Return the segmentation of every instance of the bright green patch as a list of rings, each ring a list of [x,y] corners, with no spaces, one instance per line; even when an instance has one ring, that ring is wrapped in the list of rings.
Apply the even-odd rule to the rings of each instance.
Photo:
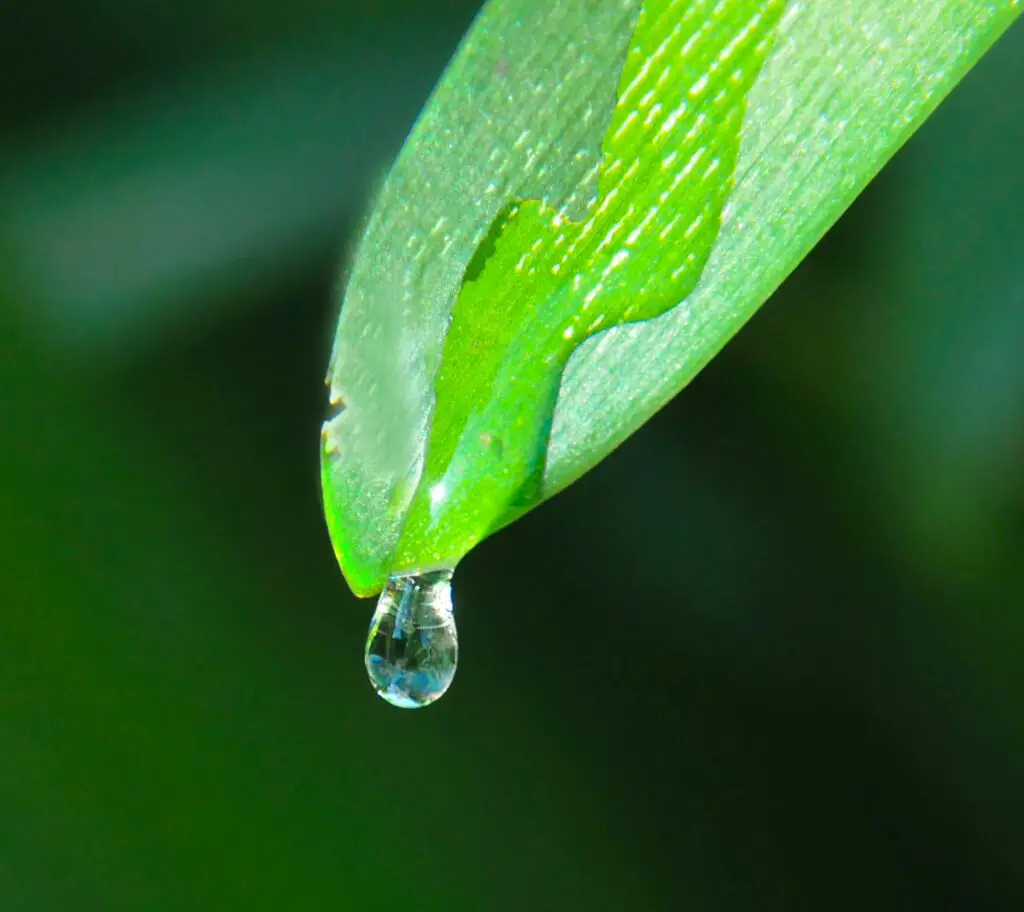
[[[547,441],[563,369],[574,349],[594,333],[628,321],[649,319],[675,306],[692,291],[709,257],[733,183],[747,95],[763,63],[784,6],[783,0],[651,0],[645,3],[623,69],[616,106],[603,143],[597,197],[584,218],[572,221],[559,208],[528,200],[504,213],[468,270],[445,341],[424,471],[393,564],[398,571],[453,565],[481,538],[538,502]]]

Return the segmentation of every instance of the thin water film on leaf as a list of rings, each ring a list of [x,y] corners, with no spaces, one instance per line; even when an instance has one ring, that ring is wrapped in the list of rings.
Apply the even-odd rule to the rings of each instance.
[[[784,0],[649,0],[643,7],[620,77],[616,105],[602,145],[597,197],[581,217],[540,200],[521,200],[502,213],[466,273],[445,339],[424,470],[403,530],[393,567],[400,571],[453,565],[478,541],[539,501],[549,432],[563,370],[574,349],[594,333],[622,323],[649,319],[679,304],[697,284],[718,233],[722,212],[732,188],[747,95],[767,55]]]

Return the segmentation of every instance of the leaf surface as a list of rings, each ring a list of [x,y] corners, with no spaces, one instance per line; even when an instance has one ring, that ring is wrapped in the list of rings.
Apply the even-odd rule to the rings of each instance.
[[[948,90],[1020,12],[1020,1],[935,0],[912,4],[895,0],[657,0],[614,2],[494,0],[485,7],[421,117],[382,192],[359,249],[345,296],[328,383],[338,414],[323,426],[323,479],[328,522],[344,573],[358,595],[377,592],[388,574],[453,565],[477,542],[585,473],[683,387],[757,309]]]

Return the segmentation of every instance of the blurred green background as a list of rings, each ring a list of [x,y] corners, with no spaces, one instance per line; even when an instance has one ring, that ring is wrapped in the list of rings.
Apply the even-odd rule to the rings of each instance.
[[[1013,29],[870,188],[751,325],[676,401],[586,479],[469,555],[456,578],[463,661],[450,695],[426,712],[398,712],[372,695],[360,656],[372,604],[352,598],[335,566],[320,512],[317,463],[325,365],[336,309],[337,274],[370,194],[476,9],[474,2],[98,1],[6,7],[0,35],[0,749],[0,910],[498,910],[997,910],[1024,909],[1024,183],[1024,29]]]

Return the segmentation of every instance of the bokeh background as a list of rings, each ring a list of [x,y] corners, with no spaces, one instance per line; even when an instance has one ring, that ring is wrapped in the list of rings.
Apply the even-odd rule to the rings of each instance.
[[[456,576],[463,661],[451,693],[427,712],[399,712],[372,696],[360,656],[372,604],[352,598],[335,567],[318,503],[318,434],[339,267],[377,182],[475,11],[476,2],[277,0],[5,5],[0,45],[0,910],[12,910],[846,910],[1019,910],[1024,907],[1024,184],[1024,26],[1013,29],[899,155],[760,314],[689,389],[585,480],[471,553]]]

